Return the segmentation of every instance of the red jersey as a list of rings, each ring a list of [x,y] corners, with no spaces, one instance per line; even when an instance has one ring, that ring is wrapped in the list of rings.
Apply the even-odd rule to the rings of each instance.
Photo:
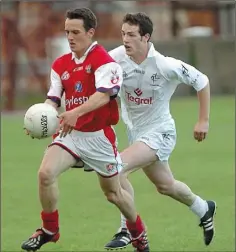
[[[97,131],[111,125],[117,124],[119,120],[119,115],[118,106],[116,100],[111,98],[116,96],[119,91],[123,80],[122,75],[122,70],[119,64],[115,62],[103,47],[94,42],[88,49],[83,57],[79,59],[72,53],[66,54],[56,59],[52,66],[51,73],[51,85],[48,94],[48,98],[60,104],[60,100],[64,91],[65,93],[65,100],[66,110],[68,111],[80,106],[88,100],[90,96],[94,94],[96,91],[103,92],[109,92],[111,99],[109,103],[94,111],[92,111],[78,118],[75,128],[77,130],[87,132]]]

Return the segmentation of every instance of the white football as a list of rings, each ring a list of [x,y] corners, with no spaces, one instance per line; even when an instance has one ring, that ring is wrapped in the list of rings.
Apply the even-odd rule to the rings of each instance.
[[[41,139],[49,137],[56,133],[56,131],[59,127],[59,122],[58,113],[57,111],[52,105],[44,103],[40,103],[32,106],[28,109],[24,117],[24,128],[28,131],[30,136],[34,138]]]

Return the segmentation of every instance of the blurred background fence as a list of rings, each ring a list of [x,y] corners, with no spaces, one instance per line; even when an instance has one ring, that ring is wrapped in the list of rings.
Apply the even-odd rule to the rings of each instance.
[[[2,110],[8,111],[24,109],[32,103],[40,101],[45,98],[49,84],[50,65],[55,58],[69,51],[64,32],[64,26],[65,10],[76,7],[87,7],[92,9],[97,16],[99,24],[96,33],[96,40],[109,50],[121,44],[120,30],[123,16],[128,12],[144,11],[152,18],[155,27],[152,38],[157,50],[166,55],[178,58],[193,65],[208,75],[211,82],[211,94],[233,94],[235,89],[236,77],[235,28],[235,1],[216,1],[212,0],[204,1],[200,0],[176,1],[99,1],[76,1],[6,2],[2,2],[1,43],[1,100]],[[190,95],[194,92],[188,87],[183,85],[176,92],[177,96]]]

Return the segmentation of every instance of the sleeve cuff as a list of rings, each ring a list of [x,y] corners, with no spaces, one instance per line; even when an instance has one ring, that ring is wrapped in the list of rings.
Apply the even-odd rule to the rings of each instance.
[[[97,88],[97,91],[103,93],[109,93],[111,97],[112,96],[117,95],[119,93],[120,87],[121,86],[115,86],[111,88],[107,88],[103,87]]]
[[[53,96],[47,96],[47,99],[49,99],[58,105],[59,108],[61,105],[61,99],[59,97]]]

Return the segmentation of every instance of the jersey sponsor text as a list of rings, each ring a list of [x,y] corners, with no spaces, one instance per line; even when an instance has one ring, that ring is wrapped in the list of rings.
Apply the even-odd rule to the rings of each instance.
[[[71,106],[76,105],[80,105],[86,102],[89,98],[85,96],[80,97],[76,97],[72,96],[70,99],[66,99],[65,102],[66,107],[70,108]]]
[[[130,94],[131,93],[126,92],[127,100],[130,102],[134,103],[138,105],[145,104],[145,105],[149,105],[153,103],[153,98],[151,97],[145,98],[135,97]]]

